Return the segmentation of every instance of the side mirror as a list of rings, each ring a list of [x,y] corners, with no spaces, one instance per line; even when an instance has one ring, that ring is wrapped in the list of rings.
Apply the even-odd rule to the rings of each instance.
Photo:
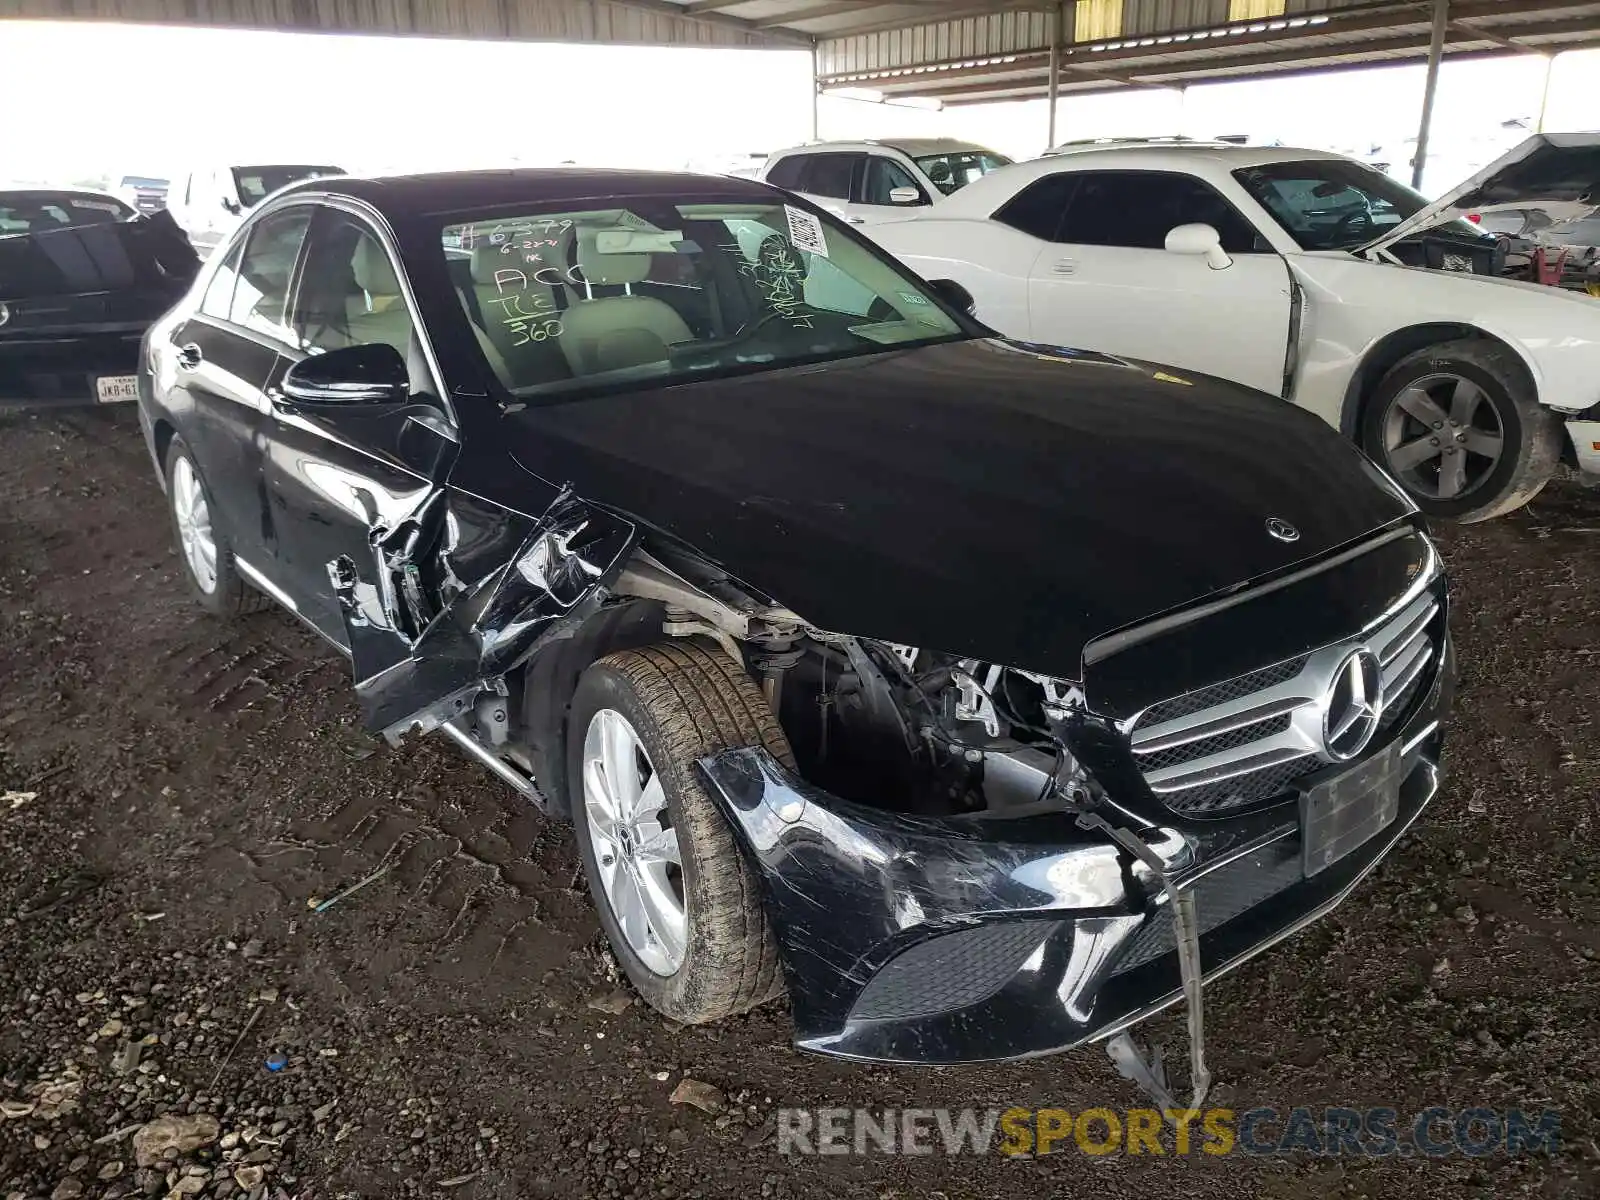
[[[1204,257],[1212,270],[1221,270],[1230,267],[1233,261],[1221,246],[1219,233],[1215,227],[1200,222],[1176,226],[1166,235],[1165,248],[1168,252]]]
[[[239,215],[242,211],[242,206],[239,202],[233,201],[227,198],[222,198],[220,202],[223,208],[232,215]]]
[[[396,349],[386,344],[374,343],[342,348],[305,358],[290,367],[283,378],[282,392],[289,401],[309,405],[384,405],[405,403],[410,397],[409,375],[405,361]]]
[[[969,290],[953,279],[943,278],[929,281],[928,285],[931,290],[953,308],[969,316],[975,317],[975,301]]]
[[[911,205],[919,203],[922,199],[920,191],[913,187],[895,187],[890,190],[889,199],[893,205]]]

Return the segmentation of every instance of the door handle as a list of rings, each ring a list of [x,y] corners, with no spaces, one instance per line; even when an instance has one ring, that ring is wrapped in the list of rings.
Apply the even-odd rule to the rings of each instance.
[[[177,348],[176,353],[177,364],[180,368],[192,370],[198,367],[203,360],[202,352],[197,344],[189,343]]]
[[[1052,272],[1058,274],[1073,274],[1077,271],[1078,264],[1076,260],[1068,259],[1062,259],[1055,262],[1052,268]]]
[[[847,222],[853,224],[865,224],[865,218],[854,215],[845,217]]]

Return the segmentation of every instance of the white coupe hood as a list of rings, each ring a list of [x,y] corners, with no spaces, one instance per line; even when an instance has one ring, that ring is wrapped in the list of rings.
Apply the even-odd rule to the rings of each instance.
[[[1506,209],[1541,208],[1556,220],[1579,219],[1600,208],[1600,132],[1534,135],[1427,206],[1359,249],[1363,252],[1379,251],[1414,233],[1475,212],[1480,213]]]

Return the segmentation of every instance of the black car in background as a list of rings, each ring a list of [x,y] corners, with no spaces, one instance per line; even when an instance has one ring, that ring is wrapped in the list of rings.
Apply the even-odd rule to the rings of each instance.
[[[187,290],[199,267],[199,259],[183,234],[164,212],[145,216],[112,195],[84,190],[31,188],[0,191],[0,403],[108,403],[135,399],[139,346],[145,330]]]
[[[601,923],[626,973],[653,1007],[680,1021],[712,1021],[788,991],[800,1045],[847,1058],[946,1063],[1037,1054],[1108,1036],[1188,994],[1198,1033],[1198,986],[1328,911],[1373,868],[1434,796],[1451,683],[1445,578],[1417,511],[1393,484],[1315,416],[1231,384],[1152,365],[998,339],[964,314],[955,287],[923,282],[814,206],[757,182],[686,175],[568,170],[307,181],[264,203],[148,337],[139,411],[193,594],[218,615],[276,600],[350,657],[364,723],[390,737],[436,729],[551,815],[572,820]]]

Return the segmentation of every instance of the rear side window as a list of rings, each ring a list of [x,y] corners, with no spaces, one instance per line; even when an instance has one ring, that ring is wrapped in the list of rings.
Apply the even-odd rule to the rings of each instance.
[[[765,181],[776,186],[796,191],[810,155],[791,155],[779,159],[768,171]]]
[[[310,209],[302,206],[273,213],[254,226],[245,244],[229,314],[229,321],[281,341],[290,340],[286,324],[286,312],[290,279],[310,217]]]
[[[213,276],[201,301],[200,310],[203,314],[222,320],[229,320],[243,244],[235,245]]]
[[[44,232],[62,228],[113,223],[127,219],[134,214],[125,204],[111,197],[68,192],[32,191],[0,192],[0,236]]]
[[[1076,184],[1076,176],[1069,174],[1054,174],[1032,183],[1015,196],[994,215],[995,220],[1041,240],[1055,241]]]
[[[1070,244],[1163,250],[1167,233],[1179,224],[1208,223],[1219,231],[1223,249],[1231,253],[1249,253],[1257,250],[1255,229],[1219,194],[1198,178],[1181,173],[1131,172],[1081,172],[1058,241]]]
[[[797,190],[824,197],[849,200],[852,193],[852,186],[856,165],[863,159],[864,155],[830,153],[810,156]]]

